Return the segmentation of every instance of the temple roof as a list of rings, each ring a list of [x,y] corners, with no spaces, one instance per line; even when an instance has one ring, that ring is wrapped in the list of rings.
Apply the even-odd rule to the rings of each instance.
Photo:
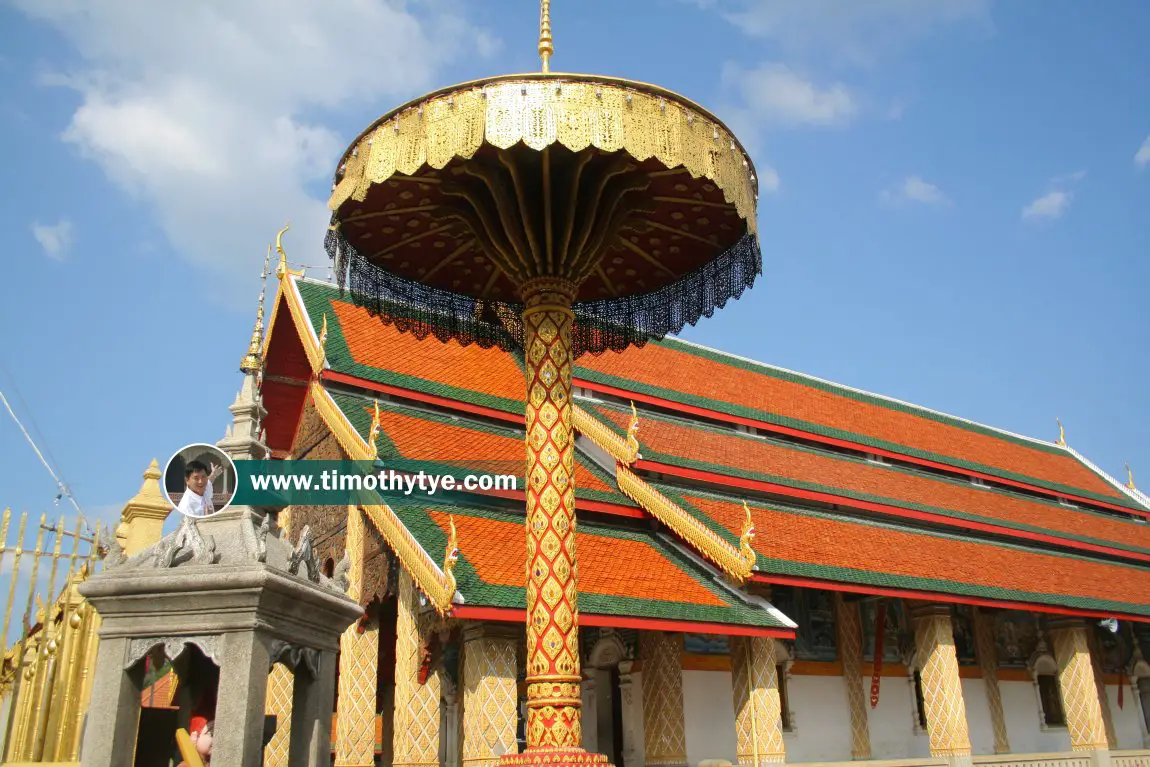
[[[758,578],[769,582],[838,583],[866,585],[887,589],[965,596],[981,600],[1070,607],[1105,614],[1150,617],[1150,569],[1100,560],[1083,556],[1035,550],[1024,546],[982,540],[963,534],[907,529],[898,525],[827,511],[753,502],[749,504],[757,530]],[[656,484],[657,489],[729,539],[735,540],[744,517],[743,501],[727,495]]]
[[[793,625],[763,601],[744,596],[721,584],[712,572],[661,535],[651,532],[592,522],[582,522],[575,536],[579,559],[579,608],[583,625],[608,625],[626,627],[627,619],[675,622],[681,630],[722,633],[752,633],[785,637],[793,635]],[[483,612],[482,607],[523,612],[526,606],[525,580],[524,516],[521,511],[412,499],[391,503],[392,509],[425,551],[443,551],[447,542],[449,514],[455,523],[460,556],[454,572],[464,603],[453,610],[456,617],[493,617],[499,614]],[[596,616],[613,616],[609,621],[596,620]]]
[[[1150,504],[1068,447],[1022,437],[943,414],[669,339],[619,354],[582,358],[575,371],[576,407],[582,410],[576,482],[581,528],[594,524],[597,536],[632,535],[635,516],[657,519],[655,527],[700,558],[699,567],[741,580],[810,583],[870,593],[910,592],[922,598],[978,601],[1027,609],[1150,618],[1150,571],[1137,563],[1150,561]],[[269,444],[283,451],[302,403],[303,376],[325,391],[356,444],[366,445],[374,399],[381,400],[380,457],[432,469],[522,473],[523,373],[520,358],[505,352],[415,336],[353,304],[330,284],[290,277],[282,282],[281,302],[291,321],[273,319],[273,333],[289,337],[268,346],[266,388],[284,404],[268,418]],[[475,518],[519,525],[506,545],[520,549],[522,515],[488,509]],[[631,414],[627,401],[639,404],[639,460],[623,447]],[[751,503],[757,535],[749,552],[740,540],[744,499]],[[426,526],[419,545],[427,562],[442,543],[427,539]],[[497,502],[489,495],[453,496],[452,504]],[[494,522],[483,521],[483,542],[500,539]],[[581,580],[608,576],[589,574],[596,560],[581,560]],[[481,592],[497,583],[483,574]]]
[[[668,415],[645,413],[641,422],[642,459],[635,467],[707,481],[721,487],[733,482],[744,489],[785,494],[794,490],[813,500],[859,507],[909,519],[926,519],[965,528],[994,526],[995,532],[1071,546],[1101,547],[1110,553],[1131,554],[1150,561],[1150,526],[1127,516],[1068,507],[1057,502],[997,487],[975,486],[970,481],[889,464],[806,445],[749,434]],[[583,408],[620,434],[624,434],[631,410],[609,403],[583,403]]]

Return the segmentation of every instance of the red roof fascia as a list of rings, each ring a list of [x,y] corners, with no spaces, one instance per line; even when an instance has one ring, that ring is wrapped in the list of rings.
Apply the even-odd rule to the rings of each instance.
[[[321,373],[320,380],[349,385],[359,388],[405,398],[469,413],[484,416],[523,426],[524,420],[522,416],[495,409],[463,402],[453,399],[419,392],[409,389],[366,380],[355,376],[330,370],[325,370]]]
[[[579,623],[584,626],[622,628],[735,636],[756,636],[783,639],[795,639],[795,630],[711,623],[704,623],[658,619],[592,614],[580,612]],[[455,618],[520,623],[526,622],[526,610],[507,608],[468,606],[455,606],[450,615]]]
[[[877,512],[893,516],[1017,538],[1032,540],[1078,550],[1089,551],[1150,562],[1150,554],[1109,547],[1015,528],[980,522],[840,496],[834,494],[802,489],[740,477],[669,465],[653,461],[639,460],[634,464],[633,468],[728,486],[733,486],[747,489]]]
[[[1150,513],[1076,495],[1059,493],[1037,486],[997,476],[849,441],[709,409],[630,391],[583,379],[573,378],[573,385],[610,395],[646,403],[671,410],[726,422],[751,426],[765,431],[797,437],[807,440],[886,457],[935,469],[958,473],[1043,494],[1050,498],[1062,498],[1088,505],[1102,507],[1128,514],[1136,514],[1150,518]]]
[[[1105,618],[1112,617],[1125,620],[1150,623],[1150,617],[1120,613],[1106,613],[1042,604],[993,600],[945,593],[870,586],[818,579],[771,574],[755,574],[751,579],[755,583],[785,585],[863,594],[915,599],[925,601],[967,604],[978,606],[1095,618]]]

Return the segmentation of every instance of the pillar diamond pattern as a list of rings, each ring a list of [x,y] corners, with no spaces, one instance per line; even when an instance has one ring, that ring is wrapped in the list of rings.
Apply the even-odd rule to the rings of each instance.
[[[835,620],[838,650],[843,669],[843,676],[850,714],[851,732],[851,753],[854,760],[872,759],[866,696],[863,689],[861,672],[862,660],[862,636],[859,606],[857,602],[846,603],[839,592],[834,595]]]
[[[517,687],[517,639],[512,637],[482,635],[472,638],[465,635],[463,654],[463,728],[462,767],[489,767],[496,764],[503,753],[516,753]]]
[[[1070,737],[1072,750],[1079,751],[1107,749],[1107,737],[1096,687],[1085,627],[1079,626],[1050,631],[1059,668],[1059,681],[1067,727]]]
[[[353,623],[341,636],[340,645],[339,704],[337,714],[335,767],[374,767],[376,683],[378,672],[378,653],[379,631],[377,626],[368,626],[360,633],[358,625]],[[348,596],[358,601],[362,599],[365,558],[365,521],[358,507],[350,507],[348,513],[345,547],[351,562]]]
[[[998,664],[994,620],[993,616],[987,615],[977,608],[972,608],[977,654],[985,686],[994,734],[994,749],[996,754],[1011,753],[1005,721],[998,676]]]
[[[287,767],[290,741],[292,701],[294,684],[292,671],[282,664],[276,663],[270,672],[267,689],[265,713],[277,716],[277,727],[274,735],[265,748],[264,767]]]
[[[951,620],[948,614],[932,613],[915,618],[915,636],[916,654],[920,660],[919,666],[931,756],[970,756],[971,750],[967,721]]]
[[[394,710],[393,767],[438,767],[441,683],[438,671],[431,673],[424,684],[419,683],[419,671],[421,663],[421,628],[418,618],[418,593],[410,576],[406,571],[401,571],[398,586],[398,602]]]
[[[569,355],[572,320],[569,297],[543,291],[524,312],[525,360],[527,383],[526,424],[527,458],[527,577],[526,581],[528,662],[526,671],[528,702],[527,738],[529,748],[578,749],[581,745],[577,596],[576,591],[574,453],[572,446],[572,406],[569,398],[572,362]]]
[[[1092,628],[1088,628],[1086,632],[1096,687],[1101,709],[1109,747],[1113,750],[1118,748],[1117,738],[1108,697],[1105,691],[1105,679],[1101,663],[1102,649],[1096,633]]]
[[[683,689],[682,691],[682,660],[683,642],[682,635],[646,631],[640,633],[639,648],[642,661],[642,700],[645,756],[644,763],[653,767],[680,767],[687,764]]]
[[[741,767],[759,767],[766,764],[778,764],[785,761],[785,749],[782,729],[781,706],[776,666],[775,640],[767,637],[729,637],[735,712],[738,762]]]

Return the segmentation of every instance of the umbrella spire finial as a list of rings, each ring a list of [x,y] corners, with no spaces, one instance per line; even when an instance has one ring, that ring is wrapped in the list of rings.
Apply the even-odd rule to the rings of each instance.
[[[551,28],[550,0],[541,0],[541,10],[538,49],[542,64],[542,73],[550,73],[549,62],[554,50]]]

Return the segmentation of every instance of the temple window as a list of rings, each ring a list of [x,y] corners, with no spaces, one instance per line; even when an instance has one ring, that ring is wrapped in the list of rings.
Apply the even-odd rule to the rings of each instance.
[[[1065,727],[1065,717],[1060,687],[1057,675],[1058,671],[1057,663],[1050,653],[1044,640],[1040,640],[1027,665],[1034,681],[1039,714],[1040,726],[1043,730]]]
[[[913,674],[914,703],[915,709],[914,713],[916,726],[915,729],[916,733],[927,731],[927,721],[921,676],[920,671],[915,670]]]
[[[784,732],[793,732],[793,718],[789,706],[788,683],[789,683],[787,669],[790,664],[780,663],[777,667],[778,688],[780,699],[780,708],[781,712],[782,728]]]

